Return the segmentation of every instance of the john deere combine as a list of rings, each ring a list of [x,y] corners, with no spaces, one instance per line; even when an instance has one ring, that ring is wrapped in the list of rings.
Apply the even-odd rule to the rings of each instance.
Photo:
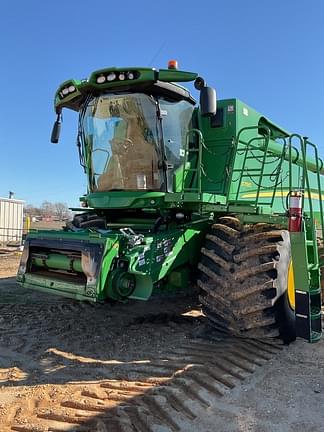
[[[216,107],[216,93],[196,73],[179,71],[173,61],[167,69],[131,68],[108,68],[93,72],[88,80],[67,80],[59,88],[55,96],[56,119],[51,142],[58,143],[63,107],[79,112],[77,142],[80,160],[88,179],[88,193],[80,199],[84,212],[78,215],[61,231],[31,231],[27,238],[17,277],[22,286],[77,299],[96,302],[108,299],[123,301],[129,299],[148,300],[154,292],[183,289],[191,283],[198,283],[203,310],[211,324],[225,331],[249,337],[270,337],[279,335],[288,342],[298,335],[310,341],[317,341],[321,334],[321,300],[318,237],[322,237],[323,215],[321,186],[324,164],[318,156],[316,147],[307,138],[288,132],[237,99],[219,100]],[[200,94],[199,106],[187,90],[175,83],[192,81]]]

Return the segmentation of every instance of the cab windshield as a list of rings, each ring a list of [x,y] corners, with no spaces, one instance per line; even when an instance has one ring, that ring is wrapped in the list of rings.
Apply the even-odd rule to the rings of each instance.
[[[89,177],[89,191],[140,190],[165,191],[167,187],[166,183],[171,173],[166,173],[163,159],[170,163],[171,172],[181,165],[184,152],[185,136],[191,120],[192,105],[184,101],[172,103],[164,100],[158,101],[148,95],[137,93],[130,94],[105,94],[93,98],[80,116],[84,156]],[[172,115],[179,115],[178,111],[181,111],[181,122]],[[159,104],[162,120],[159,120],[158,111]]]

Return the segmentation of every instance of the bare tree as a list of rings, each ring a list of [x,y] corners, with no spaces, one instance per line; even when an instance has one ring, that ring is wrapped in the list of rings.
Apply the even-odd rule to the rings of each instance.
[[[41,206],[41,212],[43,217],[51,217],[55,215],[55,205],[52,203],[48,201],[44,201]]]
[[[25,214],[31,217],[36,216],[40,216],[41,214],[41,209],[38,207],[33,206],[32,204],[29,204],[24,207]]]
[[[54,203],[55,213],[56,217],[61,221],[68,218],[70,214],[70,212],[68,207],[66,203],[58,202],[56,203]]]
[[[54,217],[61,221],[68,219],[72,217],[72,213],[69,209],[67,203],[58,202],[54,203],[44,200],[40,207],[36,207],[30,204],[25,206],[25,214],[31,216],[41,216],[44,218],[52,218]]]

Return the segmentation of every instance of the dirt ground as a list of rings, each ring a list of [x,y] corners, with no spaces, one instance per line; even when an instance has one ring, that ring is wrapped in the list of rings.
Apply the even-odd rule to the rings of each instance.
[[[31,222],[31,229],[44,229],[48,230],[55,229],[61,229],[65,224],[65,222],[59,221],[34,221],[36,222]]]
[[[0,256],[0,432],[15,430],[25,432],[66,431],[101,432],[110,431],[165,432],[169,431],[198,432],[263,432],[274,431],[315,432],[324,430],[324,340],[312,345],[299,340],[288,347],[255,341],[251,342],[229,338],[208,331],[197,305],[195,293],[184,293],[172,298],[158,297],[147,303],[89,305],[20,288],[14,278],[20,256],[12,255]]]

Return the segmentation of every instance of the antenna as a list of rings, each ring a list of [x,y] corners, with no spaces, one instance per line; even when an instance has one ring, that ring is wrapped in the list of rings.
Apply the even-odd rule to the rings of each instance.
[[[166,40],[164,40],[157,51],[156,52],[149,63],[148,66],[152,66],[152,65],[161,52],[165,46],[166,44]]]

